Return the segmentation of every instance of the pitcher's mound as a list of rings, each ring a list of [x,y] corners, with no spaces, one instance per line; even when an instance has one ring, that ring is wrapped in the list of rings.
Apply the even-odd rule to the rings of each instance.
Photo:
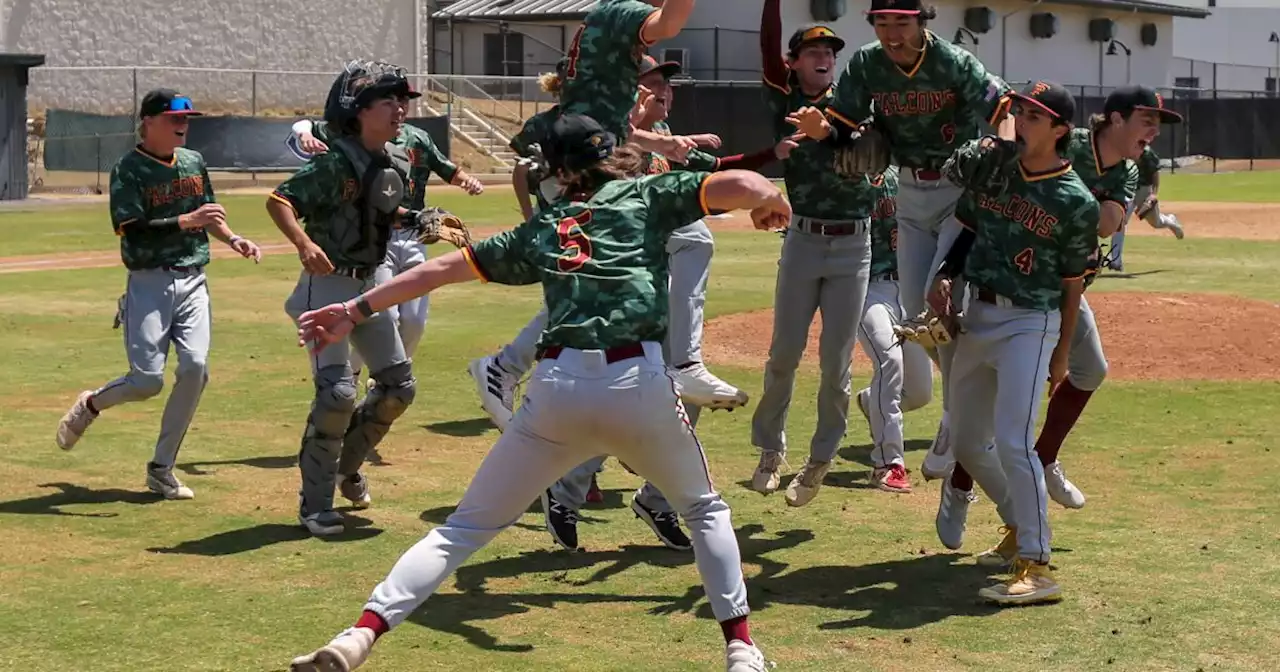
[[[1280,305],[1224,295],[1121,292],[1099,292],[1086,295],[1096,315],[1112,379],[1138,380],[1280,380],[1280,348],[1274,347],[1280,330]],[[773,323],[772,309],[721,317],[707,323],[704,336],[704,351],[710,366],[721,363],[747,367],[762,367],[768,355]],[[814,317],[802,366],[817,369],[821,318]],[[859,346],[854,357],[855,373],[870,374],[870,362]]]

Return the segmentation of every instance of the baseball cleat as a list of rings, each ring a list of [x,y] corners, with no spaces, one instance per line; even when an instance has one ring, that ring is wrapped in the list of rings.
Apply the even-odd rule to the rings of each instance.
[[[938,510],[935,519],[935,529],[940,542],[949,550],[959,550],[963,544],[969,506],[978,499],[972,490],[966,491],[955,488],[948,479],[943,479]]]
[[[372,504],[372,500],[368,480],[360,472],[352,475],[339,475],[338,490],[343,497],[350,501],[355,508],[362,509],[368,508]]]
[[[948,419],[944,417],[939,426],[938,430],[921,466],[921,472],[927,481],[939,479],[949,478],[955,466],[954,454],[951,450]]]
[[[152,464],[148,464],[146,483],[148,489],[168,500],[187,500],[195,498],[192,490],[180,482],[173,474],[171,467]]]
[[[664,545],[674,550],[687,551],[692,549],[692,542],[680,527],[678,517],[674,512],[662,512],[646,506],[640,502],[637,496],[633,495],[631,502],[631,508],[637,517],[646,523]]]
[[[338,635],[325,646],[309,654],[295,658],[289,668],[289,672],[350,672],[364,663],[367,659],[375,640],[374,631],[368,628],[349,628]]]
[[[74,403],[61,419],[57,428],[56,439],[57,445],[64,450],[71,450],[87,429],[98,416],[88,408],[88,401],[93,395],[93,391],[86,390],[80,393]]]
[[[541,496],[541,503],[543,509],[546,529],[556,543],[564,549],[574,552],[578,550],[578,541],[577,524],[579,520],[578,513],[559,502],[551,494],[550,489],[545,489]]]
[[[869,435],[874,444],[875,439],[870,422],[870,417],[868,408],[870,391],[869,389],[862,389],[855,397],[856,404],[858,409],[866,419]]]
[[[709,409],[733,409],[747,404],[749,398],[746,393],[718,378],[707,369],[703,363],[697,363],[688,367],[676,370],[674,376],[680,395],[686,403]]]
[[[823,462],[816,461],[810,458],[791,482],[788,487],[785,495],[788,505],[795,507],[805,506],[815,498],[821,488],[822,482],[831,465],[831,461]]]
[[[784,453],[772,451],[762,451],[760,459],[752,478],[752,489],[763,494],[770,494],[778,489],[780,483],[780,469],[785,463]]]
[[[980,590],[979,597],[1003,606],[1016,606],[1061,600],[1061,588],[1053,577],[1048,564],[1040,564],[1021,558],[1016,558],[1013,567],[1013,575],[1009,580]]]
[[[1184,231],[1182,225],[1175,215],[1171,214],[1161,214],[1160,221],[1162,226],[1158,228],[1166,228],[1172,231],[1176,239],[1180,240],[1184,238]]]
[[[1067,479],[1063,468],[1060,462],[1056,461],[1044,468],[1045,483],[1048,493],[1052,500],[1067,508],[1080,509],[1085,505],[1085,497],[1082,492]]]
[[[318,512],[313,514],[307,513],[305,509],[301,509],[298,515],[300,524],[312,534],[318,536],[330,536],[340,534],[345,531],[345,523],[343,517],[340,513],[331,510]]]
[[[754,644],[750,644],[738,639],[734,639],[727,644],[726,651],[726,672],[766,672],[766,661],[761,651]]]
[[[1018,556],[1017,533],[1014,527],[1004,526],[999,529],[1005,534],[999,544],[977,555],[975,559],[979,565],[987,567],[1004,567],[1013,563]]]
[[[475,383],[481,406],[496,427],[501,431],[505,431],[511,420],[514,410],[513,394],[517,381],[499,366],[496,356],[487,356],[471,360],[468,367],[469,374]]]
[[[875,468],[872,477],[872,481],[878,489],[888,492],[897,493],[909,493],[913,490],[904,465],[894,463],[886,467]]]

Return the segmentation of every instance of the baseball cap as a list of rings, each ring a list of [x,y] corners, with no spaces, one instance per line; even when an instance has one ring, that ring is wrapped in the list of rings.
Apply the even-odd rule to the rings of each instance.
[[[1033,104],[1059,120],[1070,122],[1074,119],[1076,108],[1074,98],[1070,92],[1060,84],[1054,82],[1039,80],[1030,83],[1018,92],[1011,94],[1011,98]]]
[[[923,9],[921,0],[872,0],[871,9],[866,12],[868,15],[885,14],[912,15],[918,15],[922,13]]]
[[[1113,112],[1119,112],[1123,115],[1127,115],[1135,110],[1145,110],[1158,112],[1160,121],[1167,124],[1175,124],[1183,121],[1183,116],[1167,108],[1163,97],[1153,90],[1140,86],[1135,85],[1120,87],[1114,90],[1107,98],[1104,105],[1104,114],[1108,116]]]
[[[788,43],[789,54],[796,55],[804,47],[810,44],[824,42],[829,43],[835,53],[841,51],[846,44],[844,40],[837,36],[832,29],[824,25],[814,25],[797,29],[791,37]]]
[[[147,92],[142,99],[139,108],[139,118],[163,115],[178,116],[203,116],[203,113],[196,111],[190,98],[172,89],[161,88]]]
[[[639,76],[643,77],[656,70],[661,72],[664,78],[669,79],[681,73],[682,67],[680,63],[673,61],[659,63],[651,56],[647,54],[642,57],[639,69]]]
[[[594,119],[585,115],[567,114],[559,117],[554,123],[543,148],[543,153],[552,172],[562,169],[573,171],[586,169],[611,155],[616,143],[615,135],[607,131]]]

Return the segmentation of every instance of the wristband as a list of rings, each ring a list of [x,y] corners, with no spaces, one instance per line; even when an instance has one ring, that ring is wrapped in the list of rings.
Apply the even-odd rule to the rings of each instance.
[[[233,235],[229,237],[228,242],[229,245],[233,245],[239,241],[244,239],[243,237],[238,235]]]
[[[362,320],[371,318],[375,313],[367,299],[362,295],[356,300],[355,304],[356,312],[360,315]]]

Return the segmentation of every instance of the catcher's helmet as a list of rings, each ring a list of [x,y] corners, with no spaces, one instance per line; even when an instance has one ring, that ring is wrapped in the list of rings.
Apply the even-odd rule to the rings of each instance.
[[[359,111],[374,101],[389,96],[403,96],[409,98],[419,98],[421,94],[413,90],[404,68],[396,65],[379,61],[349,61],[330,87],[324,111],[324,120],[341,129],[347,130]]]

